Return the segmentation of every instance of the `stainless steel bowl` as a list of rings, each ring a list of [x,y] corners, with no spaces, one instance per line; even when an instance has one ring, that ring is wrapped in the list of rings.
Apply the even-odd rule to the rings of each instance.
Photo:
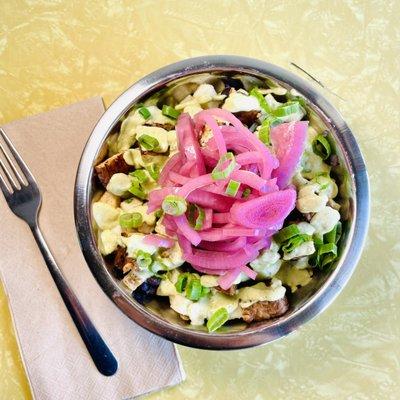
[[[324,310],[340,292],[351,276],[359,259],[368,227],[370,199],[368,178],[364,161],[354,136],[341,116],[331,104],[307,82],[286,70],[271,64],[254,59],[236,56],[207,56],[185,60],[162,68],[141,79],[122,94],[105,112],[95,127],[84,149],[77,174],[75,188],[75,222],[83,254],[93,274],[104,291],[123,312],[139,325],[152,332],[174,342],[193,347],[212,349],[236,349],[264,344],[288,334]],[[246,325],[240,323],[231,325],[219,333],[208,333],[204,330],[188,326],[176,316],[174,312],[161,303],[154,302],[149,307],[145,307],[136,302],[112,275],[106,263],[98,251],[92,227],[91,212],[91,204],[96,188],[92,167],[103,157],[107,137],[116,129],[120,120],[135,103],[178,79],[206,72],[211,73],[235,73],[269,79],[287,88],[293,88],[306,98],[308,106],[317,119],[331,131],[341,163],[344,167],[345,183],[341,186],[345,201],[344,208],[347,214],[347,222],[340,251],[341,255],[336,267],[332,272],[320,275],[315,281],[295,293],[290,299],[291,307],[288,313],[278,319]]]

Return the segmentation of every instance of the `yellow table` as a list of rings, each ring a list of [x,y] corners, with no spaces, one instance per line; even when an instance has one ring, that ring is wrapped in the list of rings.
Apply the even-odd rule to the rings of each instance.
[[[107,1],[2,0],[0,7],[0,124],[96,95],[102,95],[108,104],[131,83],[156,68],[180,59],[206,54],[239,54],[266,60],[288,68],[291,60],[305,68],[346,100],[329,96],[353,129],[366,158],[371,180],[373,202],[370,232],[362,259],[350,282],[338,299],[325,313],[293,335],[262,348],[231,352],[208,352],[179,347],[189,379],[178,387],[148,397],[152,399],[336,399],[400,399],[400,247],[398,243],[400,162],[399,71],[398,18],[400,11],[400,1],[256,1],[133,1],[111,0]],[[0,293],[0,399],[27,399],[31,397],[17,347],[4,293],[1,288]]]

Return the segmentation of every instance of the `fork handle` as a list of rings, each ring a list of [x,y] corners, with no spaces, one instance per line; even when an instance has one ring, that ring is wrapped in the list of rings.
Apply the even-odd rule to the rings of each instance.
[[[49,270],[57,287],[68,310],[97,368],[103,375],[110,376],[114,374],[118,368],[118,363],[110,350],[93,324],[63,275],[54,258],[46,242],[38,225],[31,226],[31,230]]]

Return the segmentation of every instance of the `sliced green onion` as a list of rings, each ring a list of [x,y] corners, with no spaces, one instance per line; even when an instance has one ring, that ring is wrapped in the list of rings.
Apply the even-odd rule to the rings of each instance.
[[[179,275],[177,281],[175,285],[175,287],[178,293],[182,293],[185,289],[190,275],[189,273],[184,273]]]
[[[300,234],[300,232],[296,224],[292,224],[282,229],[276,234],[274,235],[274,239],[278,244],[282,244],[283,243],[289,239]]]
[[[156,164],[151,164],[145,168],[147,169],[147,170],[152,178],[156,181],[158,180],[160,172],[160,169],[158,165]]]
[[[243,191],[242,198],[246,198],[249,197],[250,193],[251,195],[251,189],[249,188],[247,188]]]
[[[193,278],[189,280],[189,281],[186,288],[186,297],[191,300],[195,301],[199,300],[202,294],[202,286],[200,282],[200,279],[196,278]]]
[[[126,228],[129,229],[133,228],[137,228],[141,226],[143,222],[143,218],[141,214],[137,212],[132,212],[134,213],[125,213],[120,215],[119,219],[119,223],[122,228]]]
[[[162,114],[173,119],[177,119],[179,117],[180,113],[179,111],[172,107],[167,105],[163,105],[162,110]]]
[[[142,147],[147,150],[150,151],[157,150],[155,149],[159,148],[159,141],[155,138],[149,135],[145,134],[144,134],[140,136],[139,136],[137,140]]]
[[[128,192],[132,193],[135,196],[143,200],[147,199],[147,195],[143,190],[139,182],[135,177],[132,182],[132,185]]]
[[[301,113],[302,110],[300,105],[299,102],[295,101],[290,101],[280,106],[276,109],[274,111],[274,115],[277,117],[285,117],[290,115],[295,114]]]
[[[161,218],[163,214],[163,210],[161,209],[159,209],[155,211],[155,216],[157,219]]]
[[[337,224],[331,231],[325,234],[323,239],[324,241],[324,243],[336,243],[336,236]]]
[[[213,170],[211,175],[214,180],[219,180],[226,179],[233,171],[236,165],[236,162],[234,154],[232,152],[228,152],[222,156]]]
[[[304,110],[306,107],[306,101],[304,97],[300,96],[293,96],[291,99],[291,101],[296,102],[298,102]]]
[[[134,171],[130,173],[129,174],[129,175],[135,177],[139,182],[140,183],[144,183],[149,179],[144,169],[139,169]]]
[[[211,315],[207,322],[207,327],[209,332],[212,332],[216,330],[222,326],[226,321],[228,321],[229,316],[228,312],[226,308],[222,307],[223,308],[220,308]]]
[[[340,221],[339,221],[332,230],[324,235],[323,239],[323,243],[327,244],[331,243],[336,244],[339,242],[342,232],[342,225]]]
[[[205,213],[204,209],[195,204],[190,204],[188,208],[188,220],[189,222],[195,230],[201,230],[203,226],[205,217]]]
[[[207,287],[202,286],[201,298],[202,297],[203,297],[207,295],[209,292],[210,294],[211,289]]]
[[[291,252],[302,244],[308,241],[312,240],[311,236],[306,234],[299,234],[287,240],[287,242],[282,246],[282,250],[286,253],[290,253]]]
[[[250,95],[255,97],[258,101],[260,105],[260,106],[267,114],[271,114],[272,112],[271,108],[270,107],[262,94],[258,89],[259,88],[254,88],[250,90]]]
[[[322,135],[320,133],[314,140],[312,144],[313,149],[314,153],[321,157],[324,161],[330,157],[331,153],[331,147],[328,140]]]
[[[317,248],[323,244],[324,242],[322,237],[318,235],[314,235],[314,243],[316,248]]]
[[[261,141],[266,145],[269,145],[270,143],[270,121],[269,119],[265,119],[262,123],[258,136]]]
[[[185,213],[187,209],[187,204],[186,200],[182,197],[175,195],[169,195],[164,198],[164,199],[162,203],[162,208],[165,213],[170,215],[177,216],[181,215]]]
[[[331,243],[327,243],[322,245],[318,248],[319,268],[322,269],[329,264],[335,260],[337,256],[337,247],[335,244]]]
[[[151,114],[149,110],[145,107],[141,107],[138,111],[141,116],[146,120],[150,118],[151,116]]]
[[[336,226],[336,233],[335,244],[337,245],[342,235],[342,223],[339,221]]]
[[[136,262],[139,268],[143,270],[145,269],[149,269],[153,261],[151,256],[152,255],[148,253],[143,251],[144,250],[138,250],[136,257]]]
[[[230,179],[228,184],[226,188],[225,192],[228,196],[232,196],[232,197],[236,196],[240,186],[240,182]]]

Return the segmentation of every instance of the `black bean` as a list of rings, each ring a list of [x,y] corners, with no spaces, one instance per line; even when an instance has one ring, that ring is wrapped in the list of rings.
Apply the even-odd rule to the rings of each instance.
[[[223,80],[226,86],[226,87],[233,88],[237,90],[242,89],[244,88],[243,83],[238,79],[228,77]]]
[[[153,286],[158,287],[161,281],[161,279],[156,277],[151,277],[149,278],[148,278],[146,282],[150,285]]]
[[[123,270],[116,267],[115,266],[112,270],[113,274],[115,278],[120,280],[123,279],[123,278],[125,274],[121,271]]]
[[[146,293],[141,290],[141,286],[132,292],[132,297],[141,304],[144,304],[149,302],[152,300],[153,296]]]

